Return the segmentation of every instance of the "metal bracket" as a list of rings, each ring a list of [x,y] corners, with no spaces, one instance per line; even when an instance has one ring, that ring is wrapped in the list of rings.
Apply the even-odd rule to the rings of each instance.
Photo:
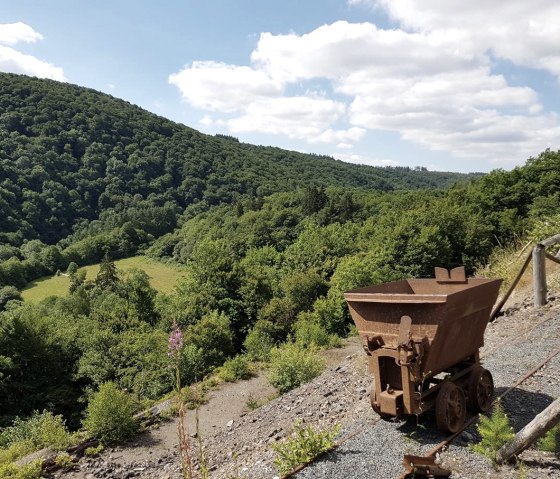
[[[435,278],[438,283],[466,283],[467,281],[466,274],[464,266],[460,266],[447,271],[447,268],[435,267]]]
[[[401,477],[402,479],[425,478],[449,478],[452,472],[436,464],[433,456],[426,456],[404,455],[403,464],[405,468],[405,472]]]

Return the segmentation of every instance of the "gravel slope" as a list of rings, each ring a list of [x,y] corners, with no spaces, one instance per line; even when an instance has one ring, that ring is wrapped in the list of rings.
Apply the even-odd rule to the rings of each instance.
[[[418,426],[413,418],[403,423],[394,423],[382,421],[366,427],[363,432],[345,443],[338,449],[296,475],[297,479],[310,478],[336,478],[345,477],[396,478],[403,472],[402,459],[403,454],[423,454],[445,438],[436,431],[433,415],[427,413]],[[538,312],[526,302],[510,310],[487,328],[487,345],[481,350],[483,363],[493,373],[497,394],[503,392],[560,346],[560,301],[555,300]],[[560,354],[544,368],[503,399],[503,405],[516,431],[532,420],[534,416],[560,395]],[[476,428],[472,427],[456,439],[441,455],[442,464],[452,470],[454,478],[518,478],[521,473],[510,465],[496,469],[485,459],[471,451],[467,444],[478,441]],[[526,460],[524,475],[529,478],[560,477],[560,459],[556,456],[529,451],[521,456]]]

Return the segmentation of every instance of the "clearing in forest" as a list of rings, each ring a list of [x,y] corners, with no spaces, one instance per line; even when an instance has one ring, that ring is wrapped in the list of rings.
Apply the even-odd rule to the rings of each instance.
[[[144,256],[135,256],[133,257],[117,260],[116,259],[115,264],[118,270],[124,270],[137,269],[144,270],[150,278],[150,283],[152,287],[161,292],[172,292],[177,280],[182,274],[181,268],[165,264]],[[69,277],[65,275],[57,276],[45,276],[29,283],[22,291],[22,296],[25,301],[34,302],[38,302],[50,296],[64,296],[68,294],[70,282]],[[99,264],[82,267],[86,272],[88,280],[94,279],[99,270]]]

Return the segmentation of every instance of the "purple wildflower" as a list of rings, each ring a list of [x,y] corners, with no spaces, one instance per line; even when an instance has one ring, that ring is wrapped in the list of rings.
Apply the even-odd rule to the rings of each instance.
[[[178,356],[183,345],[183,337],[181,331],[174,321],[172,328],[173,328],[169,336],[168,341],[168,353],[170,357],[176,357]]]

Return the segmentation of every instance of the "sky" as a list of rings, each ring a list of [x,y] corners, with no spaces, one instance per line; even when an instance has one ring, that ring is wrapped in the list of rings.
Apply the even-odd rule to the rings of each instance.
[[[99,90],[206,133],[232,135],[244,142],[328,155],[344,161],[380,166],[419,166],[442,171],[489,171],[498,167],[508,170],[547,149],[560,149],[560,2],[553,0],[513,0],[492,2],[477,0],[187,0],[0,0],[0,70],[69,82]]]

